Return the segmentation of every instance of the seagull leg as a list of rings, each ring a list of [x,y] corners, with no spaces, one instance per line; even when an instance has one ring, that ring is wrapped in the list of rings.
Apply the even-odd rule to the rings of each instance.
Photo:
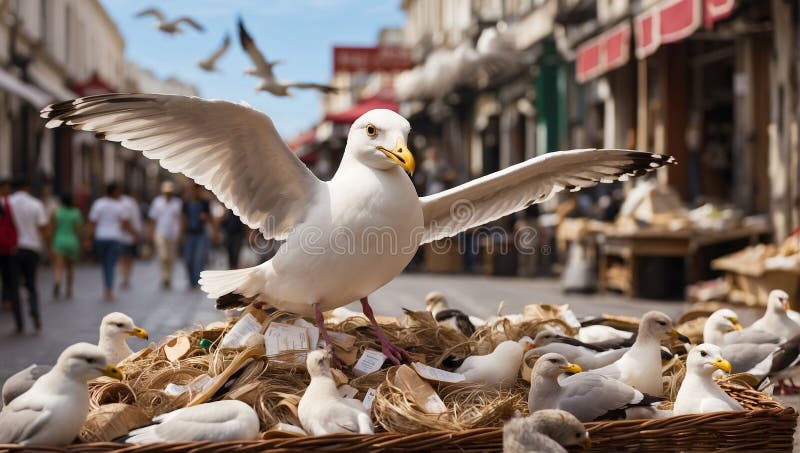
[[[382,348],[382,352],[392,362],[397,365],[400,365],[402,359],[410,360],[410,357],[407,351],[392,344],[381,327],[380,327],[375,318],[373,311],[370,306],[367,297],[363,297],[360,301],[362,305],[363,313],[367,316],[373,327],[375,335],[381,343]]]
[[[344,362],[340,359],[336,353],[331,340],[326,329],[322,312],[320,311],[317,303],[313,304],[315,315],[316,323],[322,337],[325,341],[327,346],[331,352],[332,358],[331,365],[340,370],[344,367]]]

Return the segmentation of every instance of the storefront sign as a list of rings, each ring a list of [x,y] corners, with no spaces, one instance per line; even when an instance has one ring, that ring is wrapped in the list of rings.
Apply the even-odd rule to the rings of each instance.
[[[598,36],[584,43],[578,48],[576,64],[576,79],[580,84],[626,64],[629,60],[630,38],[631,33],[630,24],[626,21],[618,25]]]
[[[381,46],[379,47],[334,47],[334,72],[364,72],[368,73],[377,72],[398,72],[413,68],[409,49],[403,47],[389,46]]]

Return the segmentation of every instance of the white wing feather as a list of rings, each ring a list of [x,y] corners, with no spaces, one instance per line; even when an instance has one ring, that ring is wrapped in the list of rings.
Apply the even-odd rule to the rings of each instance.
[[[675,161],[672,157],[638,151],[603,149],[585,149],[550,153],[515,165],[442,192],[421,198],[423,209],[425,229],[421,244],[452,236],[463,231],[521,210],[532,204],[541,202],[564,189],[577,190],[604,182],[611,182],[622,179],[627,175],[639,175]]]
[[[50,120],[46,127],[55,127],[65,124],[76,129],[101,133],[105,139],[118,142],[127,148],[143,152],[146,157],[157,160],[167,170],[184,174],[210,190],[249,227],[259,229],[266,238],[284,238],[291,227],[301,222],[310,203],[322,183],[293,154],[282,140],[268,116],[247,106],[219,100],[206,100],[194,97],[152,94],[110,94],[82,98],[49,106],[42,111],[42,117]]]

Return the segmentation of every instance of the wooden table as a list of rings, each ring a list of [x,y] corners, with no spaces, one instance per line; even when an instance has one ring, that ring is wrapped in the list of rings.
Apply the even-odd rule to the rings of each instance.
[[[770,234],[771,230],[766,227],[740,227],[719,231],[691,229],[674,231],[651,229],[645,229],[628,232],[608,232],[599,235],[599,252],[598,275],[600,290],[616,289],[631,297],[641,296],[641,283],[640,266],[642,258],[649,257],[682,258],[684,263],[683,287],[707,277],[710,271],[709,264],[712,259],[758,241],[764,236]],[[620,278],[614,275],[613,267],[620,271],[628,278]]]

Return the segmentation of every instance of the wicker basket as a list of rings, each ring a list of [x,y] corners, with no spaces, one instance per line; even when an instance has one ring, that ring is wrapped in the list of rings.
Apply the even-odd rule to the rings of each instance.
[[[765,395],[735,382],[723,381],[720,385],[746,408],[747,412],[720,412],[697,415],[685,415],[662,419],[595,422],[585,424],[592,436],[592,452],[691,452],[710,451],[791,452],[797,420],[797,412],[792,408],[785,408]],[[189,442],[142,445],[124,445],[112,443],[75,444],[65,447],[35,447],[15,445],[0,445],[0,451],[71,452],[107,452],[122,450],[128,453],[185,452],[210,452],[317,451],[349,453],[359,451],[379,452],[384,451],[500,451],[502,447],[502,429],[498,427],[453,431],[431,431],[417,434],[383,433],[372,435],[334,435],[311,437],[294,437],[242,442]]]

